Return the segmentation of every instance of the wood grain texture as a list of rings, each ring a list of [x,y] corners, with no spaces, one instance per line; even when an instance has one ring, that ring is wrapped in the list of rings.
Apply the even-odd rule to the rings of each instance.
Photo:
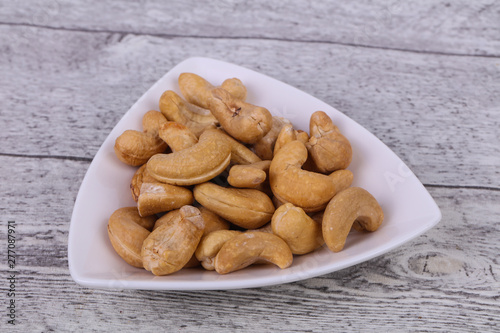
[[[333,331],[374,332],[496,332],[500,330],[500,173],[499,115],[500,107],[500,6],[497,1],[374,1],[311,3],[299,1],[269,2],[222,1],[203,5],[195,1],[73,2],[59,0],[0,2],[0,142],[1,241],[6,242],[7,221],[14,220],[18,227],[16,305],[18,326],[6,325],[7,259],[1,263],[0,332],[120,331],[217,332],[316,332]],[[426,185],[442,211],[443,220],[427,233],[384,255],[349,268],[312,279],[270,287],[223,291],[198,291],[94,290],[78,286],[69,275],[67,259],[67,240],[74,201],[86,171],[99,146],[130,106],[169,69],[190,56],[207,56],[251,68],[296,87],[332,105],[371,131],[399,155]],[[273,111],[290,117],[287,109]]]

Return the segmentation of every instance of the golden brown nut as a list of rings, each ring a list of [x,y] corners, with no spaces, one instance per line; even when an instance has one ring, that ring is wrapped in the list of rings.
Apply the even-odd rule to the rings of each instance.
[[[215,126],[219,123],[207,108],[202,108],[183,100],[179,95],[172,91],[169,90],[164,92],[160,98],[159,104],[160,110],[167,119],[181,124],[187,127],[198,137],[207,128]]]
[[[231,167],[229,171],[229,175],[227,179],[228,183],[232,186],[240,188],[256,188],[263,183],[267,179],[267,175],[271,162],[272,161],[262,161],[246,165],[235,165]]]
[[[273,116],[272,119],[272,124],[271,129],[263,138],[258,141],[253,145],[253,149],[257,156],[258,156],[263,160],[271,160],[274,155],[274,149],[276,141],[280,132],[282,128],[285,124],[290,124],[289,120],[281,117]]]
[[[220,174],[230,164],[231,148],[227,141],[215,130],[208,129],[202,133],[198,143],[191,147],[169,154],[157,154],[150,159],[147,164],[147,169],[150,175],[161,182],[177,185],[190,185],[202,183]]]
[[[203,206],[212,211],[217,213],[221,217],[243,228],[250,229],[258,228],[271,220],[272,215],[274,212],[274,207],[270,198],[262,192],[254,189],[247,189],[227,188],[219,186],[213,183],[208,182],[202,184],[196,185],[193,191],[195,199]]]
[[[324,111],[316,111],[311,115],[310,124],[310,138],[306,146],[319,171],[325,173],[340,169],[344,169],[348,167],[352,159],[352,149],[349,141],[342,135],[337,127],[333,123],[330,117]]]
[[[154,230],[143,242],[141,254],[144,268],[156,275],[165,275],[173,273],[179,270],[187,264],[192,257],[203,233],[204,227],[204,221],[198,209],[192,206],[183,206],[180,210],[181,218],[175,223],[163,225]]]
[[[220,274],[226,274],[246,267],[260,260],[263,260],[276,265],[282,269],[289,267],[293,261],[293,256],[287,244],[279,237],[270,233],[255,231],[247,231],[225,242],[215,258],[214,265],[215,270]]]
[[[143,164],[134,174],[133,178],[132,178],[130,186],[132,195],[134,201],[137,202],[140,194],[140,190],[143,182],[147,183],[156,182],[156,179],[155,179],[149,175],[146,169],[146,164]]]
[[[152,231],[153,231],[163,225],[169,225],[173,224],[178,223],[178,221],[181,217],[180,213],[180,209],[175,209],[166,213],[162,216],[156,220],[155,224]]]
[[[208,99],[211,98],[211,93],[215,87],[210,83],[200,76],[193,73],[182,73],[179,77],[178,82],[181,92],[188,102],[199,106],[206,109],[209,109]],[[240,80],[236,78],[232,78],[224,81],[220,86],[235,98],[244,102],[247,93],[246,88]]]
[[[274,151],[273,156],[276,155],[279,150],[286,144],[291,141],[298,140],[305,144],[309,139],[309,137],[307,133],[301,130],[294,129],[292,124],[284,124],[279,133],[274,146]]]
[[[272,122],[272,117],[270,113],[267,109],[250,104],[234,98],[231,94],[223,89],[217,88],[212,91],[212,97],[208,100],[209,108],[212,113],[217,119],[224,130],[234,138],[244,143],[254,143],[258,141],[267,134],[271,128]]]
[[[286,203],[278,208],[274,214],[271,223],[273,233],[283,239],[289,246],[293,254],[303,255],[313,251],[324,244],[321,225],[315,221],[305,213],[303,209],[297,207],[290,203]]]
[[[107,229],[109,238],[113,247],[119,256],[125,260],[129,264],[135,267],[143,267],[141,255],[141,247],[144,240],[148,237],[156,219],[155,217],[141,217],[138,212],[136,207],[126,207],[116,210],[109,219]]]
[[[192,192],[188,189],[183,187],[167,184],[156,182],[152,183],[143,183],[141,187],[140,194],[138,198],[137,206],[140,216],[148,216],[159,213],[168,211],[179,208],[185,205],[189,205],[193,203],[194,199]]]
[[[230,227],[230,223],[222,218],[218,215],[206,208],[202,206],[201,206],[199,207],[198,207],[205,222],[205,227],[204,231],[203,236],[214,231],[221,230],[228,230]]]
[[[152,110],[146,113],[143,118],[143,125],[144,131],[142,132],[134,130],[126,130],[116,139],[114,149],[116,156],[123,162],[129,165],[136,166],[142,165],[148,161],[150,157],[167,149],[167,145],[158,135],[158,127],[154,126],[160,126],[162,122],[166,122],[166,120],[160,112]]]
[[[198,141],[197,136],[187,127],[177,122],[172,121],[168,121],[162,125],[159,129],[159,136],[162,140],[166,142],[173,152],[179,151],[194,146]]]
[[[232,230],[217,230],[204,235],[199,244],[195,252],[195,255],[197,259],[205,269],[210,270],[215,270],[214,265],[214,259],[217,254],[226,241],[240,234],[240,231]]]
[[[239,142],[222,130],[216,131],[223,137],[227,140],[231,147],[231,164],[241,164],[245,165],[261,161],[261,160],[257,155],[244,145]],[[209,129],[212,130],[214,129]]]
[[[327,206],[323,217],[322,228],[323,236],[327,245],[331,251],[338,252],[343,249],[349,232],[354,223],[357,223],[360,228],[367,231],[376,231],[382,223],[384,216],[382,209],[376,199],[367,191],[358,187],[352,187],[344,190],[335,195]]]
[[[337,185],[334,177],[330,177],[322,174],[308,171],[301,169],[302,164],[307,160],[307,150],[302,142],[295,140],[284,145],[272,160],[269,173],[270,184],[274,195],[280,202],[289,202],[303,209],[307,212],[312,212],[322,210],[330,200],[337,192]]]

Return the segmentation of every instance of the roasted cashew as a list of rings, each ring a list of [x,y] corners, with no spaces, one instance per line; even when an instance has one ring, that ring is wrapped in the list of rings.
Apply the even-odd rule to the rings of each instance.
[[[140,190],[140,194],[138,198],[137,206],[140,216],[148,216],[159,213],[168,211],[179,208],[183,206],[192,204],[194,200],[192,192],[189,189],[179,186],[157,182],[151,183],[145,183],[143,182]]]
[[[144,268],[156,275],[165,275],[173,273],[184,267],[191,259],[197,247],[202,235],[205,226],[204,221],[198,209],[192,206],[183,206],[180,210],[180,214],[181,218],[170,224],[163,225],[154,230],[143,242],[141,254]]]
[[[288,245],[279,237],[271,233],[255,231],[247,231],[225,242],[215,258],[214,263],[214,267],[217,272],[221,274],[226,274],[246,267],[258,261],[263,260],[274,264],[283,269],[289,267],[293,261],[293,255]]]
[[[262,161],[246,165],[235,165],[231,167],[229,171],[229,175],[227,179],[228,183],[232,186],[240,188],[257,188],[267,179],[267,175],[271,162],[272,161]]]
[[[312,159],[320,172],[327,173],[335,170],[347,168],[352,160],[352,148],[347,138],[341,134],[338,128],[333,123],[330,117],[324,111],[316,111],[311,115],[310,122],[310,138],[306,146],[310,154]]]
[[[289,202],[303,209],[307,212],[312,212],[322,210],[338,190],[334,177],[330,177],[322,174],[308,171],[301,169],[301,167],[307,159],[307,150],[302,142],[295,140],[282,147],[273,159],[271,163],[269,174],[271,189],[275,197],[282,202]]]
[[[158,133],[159,137],[164,141],[165,141],[172,151],[173,152],[179,151],[194,146],[198,141],[197,136],[187,127],[177,122],[172,121],[168,121],[161,126]]]
[[[274,155],[274,149],[276,141],[282,128],[286,124],[290,124],[290,121],[287,119],[282,117],[272,116],[272,124],[271,129],[263,138],[258,141],[253,145],[253,149],[257,156],[258,156],[263,160],[271,160]]]
[[[181,73],[178,79],[178,82],[181,92],[188,102],[192,103],[206,109],[209,109],[208,99],[211,98],[211,93],[216,87],[200,76],[192,73]],[[220,87],[227,91],[235,98],[242,101],[246,99],[247,92],[246,88],[240,80],[236,78],[231,78],[224,81]]]
[[[283,239],[289,246],[293,254],[302,255],[313,251],[324,244],[321,225],[315,221],[305,213],[303,209],[297,207],[290,203],[287,203],[277,208],[273,216],[271,223],[273,233]]]
[[[219,134],[217,130],[206,130],[201,135],[198,143],[191,147],[169,154],[157,154],[150,159],[147,164],[147,169],[150,175],[161,182],[177,185],[190,185],[202,183],[209,180],[224,171],[230,162],[231,152],[231,148],[228,142]]]
[[[209,233],[204,236],[201,240],[195,252],[195,255],[197,259],[205,269],[210,270],[214,270],[214,259],[217,254],[226,241],[242,233],[241,231],[233,230],[218,230]]]
[[[196,185],[193,191],[195,199],[203,206],[212,211],[217,213],[221,217],[243,228],[250,229],[258,228],[271,220],[272,215],[275,209],[270,198],[261,191],[253,189],[247,189],[227,188],[219,186],[213,183],[208,182],[202,184]]]
[[[323,236],[327,245],[331,251],[338,252],[343,249],[348,235],[354,223],[357,223],[359,229],[370,231],[374,231],[378,229],[382,222],[384,217],[383,211],[376,199],[367,191],[359,187],[350,187],[336,194],[327,206],[323,217],[322,228]]]
[[[116,210],[109,219],[107,228],[110,241],[117,254],[129,264],[135,267],[143,267],[141,255],[141,247],[144,240],[148,237],[156,219],[155,217],[141,217],[138,212],[136,207],[126,207]]]
[[[143,132],[132,130],[126,130],[116,139],[114,149],[116,156],[123,162],[129,165],[136,166],[142,165],[148,161],[150,157],[167,149],[167,145],[158,135],[158,129],[161,124],[167,121],[163,115],[160,112],[152,110],[147,112],[143,117]]]
[[[138,168],[134,174],[134,176],[132,177],[130,186],[133,200],[137,202],[140,194],[140,190],[143,182],[146,183],[157,182],[156,179],[149,175],[146,168],[146,164],[144,164],[139,168]]]
[[[293,124],[285,124],[281,129],[276,140],[274,148],[273,156],[276,155],[279,150],[286,144],[291,141],[298,140],[304,143],[308,141],[309,137],[307,133],[303,131],[294,129]]]
[[[231,147],[231,164],[245,164],[243,165],[254,163],[262,160],[252,151],[244,145],[239,142],[222,130],[218,129],[217,132],[223,137],[227,140]],[[214,131],[214,129],[210,129],[210,131]]]
[[[177,94],[173,91],[169,90],[164,92],[160,98],[159,105],[160,110],[169,121],[174,121],[187,127],[198,137],[206,128],[214,126],[218,124],[217,120],[207,108],[202,108],[196,105],[190,103],[184,100]]]
[[[228,230],[230,227],[230,223],[222,218],[218,215],[206,208],[202,206],[198,207],[198,208],[205,222],[205,227],[204,231],[203,236],[214,231],[223,230]]]
[[[234,98],[230,93],[225,90],[220,88],[212,89],[212,96],[208,101],[209,108],[224,130],[234,138],[244,143],[254,143],[258,141],[268,133],[271,128],[272,122],[272,117],[270,113],[267,109],[250,104]]]

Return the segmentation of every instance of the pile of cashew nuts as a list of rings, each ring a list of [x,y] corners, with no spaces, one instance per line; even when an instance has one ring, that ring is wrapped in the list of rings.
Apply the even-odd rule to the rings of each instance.
[[[381,225],[384,215],[380,205],[370,193],[359,187],[351,187],[354,175],[347,169],[353,156],[350,143],[324,111],[313,112],[310,120],[309,133],[295,129],[289,120],[274,116],[265,108],[246,103],[247,89],[238,78],[230,78],[217,87],[194,73],[182,73],[178,80],[181,96],[170,90],[163,93],[159,101],[159,111],[153,110],[143,114],[143,131],[127,130],[116,139],[114,148],[116,155],[122,162],[138,168],[130,182],[131,194],[137,205],[116,210],[108,220],[108,236],[115,251],[130,265],[146,269],[156,275],[167,275],[185,268],[200,266],[224,274],[244,268],[252,264],[271,263],[283,269],[292,265],[294,256],[307,254],[325,245],[333,252],[342,251],[351,228],[361,231],[375,231]]]

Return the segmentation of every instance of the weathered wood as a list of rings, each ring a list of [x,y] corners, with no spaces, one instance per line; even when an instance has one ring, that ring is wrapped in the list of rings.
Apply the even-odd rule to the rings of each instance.
[[[378,327],[385,331],[494,331],[500,321],[500,264],[497,259],[500,245],[495,239],[499,232],[500,192],[488,190],[431,188],[431,193],[442,209],[443,219],[437,226],[422,236],[382,256],[347,269],[304,281],[270,287],[241,290],[188,292],[172,291],[90,290],[76,285],[70,278],[67,265],[67,237],[74,196],[89,162],[13,157],[0,157],[1,165],[10,165],[16,171],[17,181],[9,184],[7,176],[2,173],[0,180],[0,190],[11,198],[1,203],[0,213],[14,213],[19,232],[18,249],[18,327],[25,331],[100,331],[112,328],[131,332],[140,329],[149,331],[169,327],[169,330],[234,332],[253,330],[269,332],[282,331],[322,331],[339,330],[362,331]],[[23,197],[23,204],[16,204],[15,198]],[[11,206],[17,207],[18,211],[12,212]],[[28,192],[24,184],[31,184]]]
[[[116,34],[58,31],[39,29],[39,40],[29,42],[18,37],[23,28],[0,26],[0,40],[5,49],[4,60],[0,64],[3,75],[0,79],[3,108],[0,115],[0,131],[3,143],[0,152],[6,154],[74,156],[92,158],[102,142],[127,109],[158,79],[177,63],[192,55],[204,55],[236,63],[262,72],[306,91],[340,110],[375,134],[402,158],[424,183],[500,187],[499,169],[500,159],[499,119],[495,116],[500,110],[500,60],[495,58],[463,57],[350,47],[317,43],[220,39],[165,38],[129,35],[123,38]],[[38,50],[35,57],[27,50]],[[289,116],[286,109],[277,111]]]
[[[263,0],[238,2],[222,1],[203,3],[194,0],[173,2],[115,1],[111,4],[104,2],[94,2],[90,5],[58,0],[32,1],[24,1],[21,9],[18,2],[5,2],[0,13],[0,23],[22,24],[31,27],[39,26],[60,29],[82,30],[184,37],[207,37],[243,39],[270,39],[315,42],[442,53],[483,55],[500,55],[500,24],[500,4],[494,0],[468,1],[439,1],[427,0],[416,3],[400,1],[358,1],[354,4],[342,1],[328,2],[281,1],[271,2]]]

